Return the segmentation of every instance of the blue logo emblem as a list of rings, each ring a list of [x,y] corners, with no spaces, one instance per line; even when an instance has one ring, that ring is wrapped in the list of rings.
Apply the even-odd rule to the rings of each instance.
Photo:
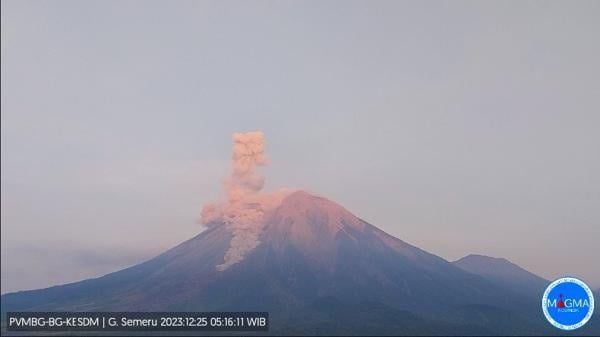
[[[573,330],[579,328],[587,323],[593,314],[594,308],[594,299],[593,294],[588,286],[580,280],[575,278],[566,277],[556,280],[549,285],[544,293],[542,301],[542,307],[544,315],[549,322],[556,327],[563,330]]]

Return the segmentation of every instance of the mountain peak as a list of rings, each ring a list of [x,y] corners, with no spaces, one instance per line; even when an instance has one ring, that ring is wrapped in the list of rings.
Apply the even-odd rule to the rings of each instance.
[[[276,210],[274,216],[296,222],[299,224],[319,224],[322,230],[328,229],[335,232],[342,229],[347,226],[361,230],[364,228],[364,223],[339,204],[326,198],[311,194],[305,191],[299,190],[287,196]]]
[[[467,271],[479,274],[501,274],[509,273],[513,274],[518,273],[525,272],[525,270],[519,266],[511,262],[504,258],[498,258],[482,255],[474,254],[470,254],[452,263]]]
[[[510,286],[523,291],[537,291],[546,285],[548,281],[526,270],[504,258],[496,258],[483,255],[471,254],[451,263],[468,272],[479,275],[495,282]]]
[[[294,203],[295,206],[300,206],[301,208],[320,207],[336,207],[334,206],[343,207],[330,200],[326,198],[315,195],[303,190],[297,190],[286,196],[282,202],[282,205],[288,203]]]
[[[283,247],[289,244],[305,252],[324,254],[334,248],[336,239],[340,234],[349,237],[353,237],[353,233],[364,231],[365,223],[338,204],[326,198],[314,195],[304,191],[296,191],[287,196],[272,213],[265,225],[265,229],[261,241],[270,242],[276,246]]]
[[[302,199],[315,198],[318,196],[309,193],[309,192],[302,190],[296,190],[287,196],[286,199],[290,199],[295,198]]]
[[[499,258],[476,254],[470,254],[454,262],[456,264],[479,263],[505,264],[514,265],[513,263],[504,258]]]

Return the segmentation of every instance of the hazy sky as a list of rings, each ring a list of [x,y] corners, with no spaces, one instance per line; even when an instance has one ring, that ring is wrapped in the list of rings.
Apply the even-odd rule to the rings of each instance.
[[[263,130],[272,165],[264,171],[268,190],[280,187],[304,188],[337,201],[363,219],[408,242],[452,261],[472,252],[506,258],[548,279],[569,273],[600,288],[599,252],[600,218],[600,1],[529,2],[451,1],[2,1],[1,122],[1,220],[2,292],[41,287],[97,276],[139,262],[195,235],[203,229],[198,222],[202,203],[221,197],[220,179],[228,175],[233,131]]]

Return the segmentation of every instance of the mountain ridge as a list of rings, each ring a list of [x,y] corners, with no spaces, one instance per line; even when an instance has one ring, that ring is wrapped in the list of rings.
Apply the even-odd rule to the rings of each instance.
[[[345,322],[346,328],[338,324],[331,333],[353,332],[348,325],[361,332],[361,315],[382,315],[380,319],[373,318],[380,329],[373,328],[372,333],[397,334],[400,321],[407,325],[404,333],[426,331],[434,335],[450,331],[458,333],[511,333],[510,326],[497,323],[505,312],[515,314],[524,330],[547,333],[537,297],[526,296],[476,273],[466,271],[458,266],[388,234],[354,215],[333,201],[304,192],[296,192],[289,195],[267,217],[258,238],[259,244],[238,262],[223,270],[217,270],[231,244],[233,234],[225,223],[212,226],[194,237],[143,263],[97,278],[49,288],[2,295],[2,311],[270,311],[274,331],[293,331],[286,328],[295,327],[303,331],[323,331],[320,325],[325,318],[333,322]],[[385,312],[418,317],[407,322]],[[304,326],[297,327],[296,317],[307,317]],[[487,317],[484,321],[471,317]]]

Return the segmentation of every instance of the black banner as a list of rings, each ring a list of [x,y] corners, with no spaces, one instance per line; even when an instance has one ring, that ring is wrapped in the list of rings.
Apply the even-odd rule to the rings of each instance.
[[[269,322],[267,312],[7,312],[6,319],[7,331],[123,331],[127,330],[134,331],[188,331],[192,330],[199,331],[267,331]]]

